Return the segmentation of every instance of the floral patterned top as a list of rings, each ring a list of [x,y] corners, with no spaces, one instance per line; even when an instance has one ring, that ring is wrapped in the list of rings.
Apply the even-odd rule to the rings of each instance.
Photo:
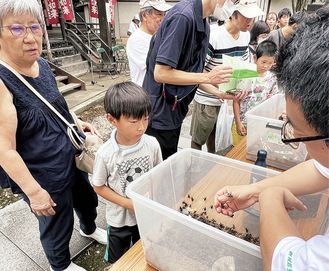
[[[250,90],[252,94],[250,94],[240,101],[240,118],[241,122],[245,125],[246,121],[245,113],[257,105],[261,103],[274,94],[278,93],[277,79],[274,73],[268,71],[264,77],[259,77],[242,79],[238,80],[236,89],[245,90]]]

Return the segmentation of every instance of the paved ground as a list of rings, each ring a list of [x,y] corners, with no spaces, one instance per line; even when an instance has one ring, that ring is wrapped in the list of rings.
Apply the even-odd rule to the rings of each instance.
[[[36,271],[49,270],[49,266],[40,243],[39,238],[37,221],[29,210],[27,204],[21,200],[0,210],[0,271]],[[129,80],[129,76],[121,75],[118,79],[113,79],[109,76],[104,76],[100,78],[98,74],[92,74],[88,73],[81,77],[86,83],[87,87],[87,91],[76,91],[64,95],[67,101],[71,110],[79,113],[96,104],[103,100],[104,95],[107,89],[111,84],[125,80]],[[72,258],[92,243],[89,239],[80,236],[79,232],[79,225],[75,222],[75,229],[71,240],[70,247]],[[190,147],[190,139],[189,132],[190,116],[183,123],[179,147],[180,149]],[[105,202],[101,199],[99,201],[97,224],[104,229],[106,228],[105,213]],[[92,84],[91,81],[97,81],[97,84]]]

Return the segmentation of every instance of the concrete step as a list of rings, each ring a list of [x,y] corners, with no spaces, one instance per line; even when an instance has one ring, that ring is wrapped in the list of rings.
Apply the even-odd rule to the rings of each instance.
[[[62,39],[50,39],[49,41],[51,49],[66,47],[68,47],[72,45],[69,42],[65,41]],[[46,50],[46,44],[43,44],[43,50]]]
[[[75,55],[79,53],[73,46],[66,46],[68,47],[64,47],[51,49],[52,54],[53,58],[65,57],[66,56]],[[45,53],[44,51],[43,54]]]
[[[69,76],[55,76],[56,82],[61,82],[69,78],[67,77]]]
[[[85,61],[81,61],[61,66],[60,68],[64,70],[69,73],[73,74],[73,75],[77,76],[78,73],[83,74],[89,71],[89,64],[87,60],[83,60]]]
[[[56,64],[58,66],[63,66],[79,62],[84,60],[80,54],[72,54],[74,55],[69,55],[58,57],[54,57],[52,62]]]
[[[78,90],[80,88],[81,84],[79,83],[68,83],[70,84],[63,85],[59,87],[59,90],[61,94],[63,94],[70,91],[74,90]]]

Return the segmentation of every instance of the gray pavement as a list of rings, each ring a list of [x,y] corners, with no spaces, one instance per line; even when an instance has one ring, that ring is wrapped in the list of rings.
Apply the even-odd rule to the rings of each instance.
[[[49,265],[46,258],[40,243],[39,238],[37,221],[34,216],[30,211],[28,205],[22,200],[20,200],[0,210],[0,271],[36,271],[49,270]],[[97,74],[87,73],[81,77],[86,83],[87,87],[87,91],[75,91],[64,96],[68,103],[70,109],[74,111],[78,114],[98,103],[102,101],[106,91],[110,85],[119,82],[126,80],[130,80],[129,76],[120,75],[118,79],[111,79],[110,75],[101,77]],[[73,235],[70,244],[70,250],[73,258],[93,242],[87,238],[82,237],[79,233],[79,225],[75,216],[75,223]],[[190,117],[187,117],[184,121],[182,128],[179,144],[179,149],[190,147],[190,140],[189,131]],[[105,202],[100,197],[98,209],[97,225],[104,229],[106,228],[105,213]],[[97,81],[97,84],[91,84],[92,81]]]

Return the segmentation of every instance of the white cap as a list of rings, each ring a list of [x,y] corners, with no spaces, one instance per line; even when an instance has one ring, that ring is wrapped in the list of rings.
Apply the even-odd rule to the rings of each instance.
[[[234,4],[234,9],[232,13],[235,11],[239,11],[244,17],[249,18],[254,18],[265,14],[264,13],[258,6],[256,0],[240,0],[235,6]]]
[[[133,18],[133,20],[137,20],[140,21],[140,19],[139,14],[135,14]]]
[[[172,8],[172,6],[166,3],[165,0],[151,0],[153,1],[145,0],[140,0],[140,2],[139,4],[141,9],[144,8],[148,7],[152,7],[157,10],[162,11],[167,11]]]

